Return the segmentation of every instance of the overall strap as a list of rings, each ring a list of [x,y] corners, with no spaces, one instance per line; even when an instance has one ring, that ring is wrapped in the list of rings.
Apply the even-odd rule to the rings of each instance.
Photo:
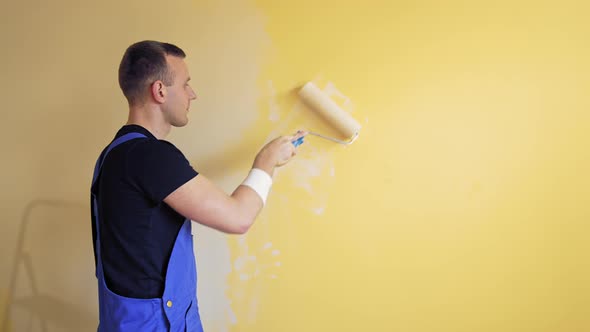
[[[111,150],[121,144],[133,139],[142,138],[147,138],[147,136],[141,133],[131,132],[115,139],[107,148],[105,152],[98,159],[95,166],[93,178],[92,183],[92,188],[93,188],[100,172],[102,166],[106,157]],[[98,199],[93,189],[91,192],[93,202],[93,212],[95,219],[96,241],[95,246],[96,250],[97,262],[97,273],[98,275],[98,270],[102,268],[101,254],[100,245],[100,231],[98,209]]]

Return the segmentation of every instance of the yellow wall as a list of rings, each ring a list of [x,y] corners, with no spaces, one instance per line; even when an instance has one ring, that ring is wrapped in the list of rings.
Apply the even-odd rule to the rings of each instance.
[[[579,1],[360,1],[169,1],[107,1],[88,3],[62,1],[10,4],[1,12],[0,88],[5,114],[0,139],[3,153],[0,192],[0,323],[6,309],[16,250],[27,204],[36,204],[29,217],[37,227],[24,232],[39,287],[50,299],[75,305],[80,314],[69,322],[92,325],[97,315],[91,255],[89,228],[72,227],[86,221],[88,183],[97,153],[126,119],[126,106],[116,84],[116,68],[126,45],[145,38],[175,42],[189,54],[187,60],[199,100],[192,105],[191,124],[168,137],[184,152],[197,169],[229,191],[241,182],[257,149],[269,138],[304,127],[334,133],[296,99],[294,90],[307,80],[316,82],[363,125],[359,140],[346,148],[310,136],[295,161],[279,170],[267,207],[247,236],[228,236],[195,226],[201,311],[207,331],[491,331],[590,331],[590,243],[590,188],[590,114],[590,60],[588,6]],[[16,332],[32,321],[34,331],[41,325],[12,304],[10,322]],[[30,293],[21,270],[15,295]],[[50,253],[65,257],[52,266]],[[68,331],[57,327],[50,323],[50,331]]]
[[[336,174],[332,179],[325,170],[313,182],[313,193],[297,191],[285,184],[279,191],[288,198],[280,207],[272,206],[267,217],[274,222],[270,237],[285,247],[280,279],[269,291],[267,307],[271,312],[250,330],[283,330],[446,331],[590,331],[588,252],[590,176],[586,175],[590,160],[589,71],[588,24],[584,14],[590,8],[567,2],[506,2],[491,4],[482,1],[362,2],[357,6],[334,2],[299,1],[288,7],[271,1],[259,5],[266,14],[275,57],[263,76],[273,81],[278,92],[289,90],[297,80],[319,77],[331,81],[353,101],[355,117],[365,124],[359,142],[347,149],[326,146]],[[316,194],[324,198],[324,213],[318,216],[311,212]]]

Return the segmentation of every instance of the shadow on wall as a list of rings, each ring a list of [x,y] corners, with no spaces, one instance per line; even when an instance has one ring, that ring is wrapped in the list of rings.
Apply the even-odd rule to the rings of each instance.
[[[0,331],[7,331],[11,325],[13,331],[96,331],[98,316],[94,258],[91,244],[92,238],[88,207],[78,203],[56,200],[35,200],[26,205],[23,213],[18,235],[16,252],[13,261],[6,310],[0,317],[4,317]]]

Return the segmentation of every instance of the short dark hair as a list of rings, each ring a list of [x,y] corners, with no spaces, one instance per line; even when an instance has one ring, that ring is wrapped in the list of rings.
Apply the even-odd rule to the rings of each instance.
[[[157,80],[161,80],[166,86],[173,85],[174,79],[173,73],[168,68],[165,56],[170,55],[182,58],[186,57],[184,51],[178,47],[172,44],[149,40],[135,43],[128,47],[121,61],[118,74],[119,78],[119,85],[130,105],[133,105],[142,101],[147,87]]]

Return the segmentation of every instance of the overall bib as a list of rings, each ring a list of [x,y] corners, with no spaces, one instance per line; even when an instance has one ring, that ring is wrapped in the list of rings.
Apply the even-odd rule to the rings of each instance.
[[[95,167],[91,190],[94,207],[93,211],[96,224],[96,241],[95,245],[97,260],[96,276],[98,280],[99,310],[99,319],[98,332],[136,332],[166,331],[175,332],[187,331],[194,332],[203,332],[196,296],[196,287],[197,279],[190,220],[185,220],[176,238],[167,269],[164,292],[162,298],[143,299],[123,297],[114,293],[106,286],[101,258],[100,227],[98,208],[98,199],[94,186],[104,161],[109,152],[118,145],[133,139],[148,137],[139,133],[129,133],[114,140],[108,147],[103,157],[98,160]]]

